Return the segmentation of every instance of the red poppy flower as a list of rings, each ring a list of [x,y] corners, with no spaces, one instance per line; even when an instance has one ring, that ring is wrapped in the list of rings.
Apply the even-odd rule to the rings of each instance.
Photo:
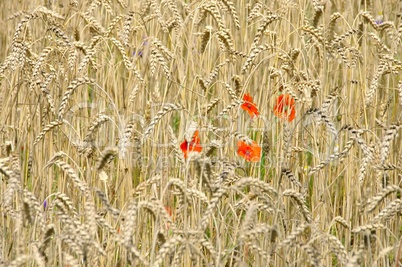
[[[165,209],[170,217],[172,216],[172,210],[169,206],[165,206]]]
[[[248,144],[245,142],[241,140],[239,140],[237,144],[238,148],[237,152],[239,156],[243,157],[246,161],[258,162],[260,160],[261,154],[261,147],[254,141],[252,141],[252,144]]]
[[[170,217],[172,217],[172,211],[170,207],[166,206],[165,205],[165,209]],[[166,222],[165,225],[167,230],[169,230],[170,226],[168,222]]]
[[[198,135],[200,131],[196,130],[193,135],[192,139],[189,143],[186,139],[180,146],[180,147],[182,151],[184,154],[184,158],[187,158],[189,152],[194,152],[192,151],[200,152],[202,151],[202,147],[200,144],[200,139]]]
[[[245,94],[243,98],[244,102],[241,106],[242,109],[248,112],[251,117],[254,118],[254,117],[259,115],[259,112],[257,107],[255,103],[253,103],[253,99],[249,94]]]
[[[274,111],[275,116],[280,117],[278,118],[286,119],[290,122],[295,118],[296,114],[295,105],[295,101],[291,95],[287,94],[281,94],[277,99],[275,104]]]

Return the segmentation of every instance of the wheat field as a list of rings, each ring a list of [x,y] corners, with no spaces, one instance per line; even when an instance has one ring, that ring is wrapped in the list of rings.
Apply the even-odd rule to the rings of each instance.
[[[402,122],[402,1],[322,1],[138,0],[43,0],[21,1],[1,1],[0,102],[1,137],[0,178],[0,266],[234,266],[402,266]]]

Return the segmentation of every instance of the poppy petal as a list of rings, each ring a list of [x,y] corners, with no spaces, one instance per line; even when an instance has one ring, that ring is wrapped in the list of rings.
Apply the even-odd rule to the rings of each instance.
[[[243,97],[243,100],[248,102],[252,102],[253,100],[252,96],[250,94],[246,93]]]
[[[200,144],[199,132],[200,131],[196,130],[193,135],[191,142],[187,142],[186,139],[180,146],[180,147],[184,155],[184,158],[187,158],[189,152],[194,152],[192,151],[200,152],[202,151],[202,147]]]
[[[184,155],[184,158],[187,158],[188,149],[188,145],[187,141],[184,141],[180,146],[180,148],[182,151]]]
[[[290,122],[295,118],[296,114],[295,105],[295,101],[294,99],[291,95],[287,94],[283,94],[277,97],[276,103],[274,107],[274,115],[282,119],[286,119]]]
[[[261,147],[254,141],[253,140],[251,145],[241,140],[239,140],[237,146],[238,144],[238,152],[237,150],[238,155],[242,157],[247,161],[256,162],[260,161],[261,153]]]
[[[253,98],[248,94],[245,94],[243,98],[244,102],[245,101],[241,106],[242,109],[248,112],[249,115],[253,118],[259,115],[259,112],[257,107],[255,103],[252,102]]]
[[[294,107],[293,108],[292,106],[291,111],[288,117],[288,121],[290,122],[295,119],[296,113],[296,111]]]

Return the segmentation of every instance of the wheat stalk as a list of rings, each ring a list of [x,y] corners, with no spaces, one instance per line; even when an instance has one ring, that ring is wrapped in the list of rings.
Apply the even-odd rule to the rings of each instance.
[[[186,196],[190,197],[194,197],[206,203],[208,202],[208,200],[206,196],[203,192],[196,189],[189,188],[184,185],[181,180],[176,179],[170,180],[169,183],[170,184],[178,186],[180,183],[182,187],[181,189]]]
[[[22,190],[22,195],[24,204],[28,205],[28,206],[30,210],[33,209],[36,213],[36,219],[39,225],[42,229],[42,232],[45,232],[45,222],[43,217],[42,216],[42,211],[43,213],[41,206],[39,202],[32,192],[29,191],[25,189]],[[33,215],[30,211],[30,217],[33,217]]]
[[[208,221],[210,216],[211,216],[215,209],[219,201],[226,192],[227,192],[228,188],[226,187],[220,187],[213,193],[208,205],[200,221],[199,229],[202,231],[203,230],[207,227]]]
[[[217,65],[210,73],[204,83],[205,85],[205,87],[209,87],[212,83],[212,81],[216,78],[218,74],[220,69],[224,66],[228,64],[230,61],[231,60],[227,59],[225,61]]]
[[[98,171],[102,170],[105,166],[107,164],[116,157],[116,156],[119,152],[118,148],[116,147],[109,147],[102,151],[101,154],[98,159],[97,168]]]
[[[58,166],[73,180],[74,184],[84,195],[88,195],[89,191],[89,188],[87,184],[79,178],[78,174],[75,171],[69,164],[59,159],[54,161],[54,164]]]
[[[177,27],[181,27],[183,24],[183,20],[180,14],[180,12],[174,0],[168,0],[167,3],[169,9],[173,14],[174,21],[176,22],[177,26]]]
[[[318,24],[319,21],[323,14],[323,9],[319,8],[321,9],[315,9],[314,12],[315,12],[314,14],[313,21],[312,23],[313,27],[317,28]]]
[[[390,147],[392,141],[396,136],[398,131],[402,126],[402,125],[398,124],[393,124],[389,126],[389,127],[386,131],[380,146],[381,151],[380,154],[380,160],[381,164],[384,164],[386,159],[387,158],[389,153]]]
[[[224,30],[217,31],[216,34],[217,35],[221,50],[223,51],[221,52],[229,52],[229,54],[233,54],[233,51],[235,51],[234,42],[233,44],[233,39],[230,33],[227,29],[222,29]]]
[[[310,169],[309,170],[308,175],[311,175],[317,172],[327,166],[328,164],[337,159],[341,159],[345,157],[349,152],[353,145],[355,141],[355,139],[354,138],[350,138],[346,144],[344,148],[341,152],[336,152],[325,159],[326,160],[320,161],[318,165]]]
[[[265,192],[275,195],[278,195],[278,192],[272,187],[267,183],[263,181],[250,177],[245,177],[236,182],[233,186],[234,188],[238,188],[240,189],[246,186],[253,186],[258,188],[264,191]]]
[[[109,23],[108,28],[107,28],[105,33],[104,33],[106,37],[110,37],[112,35],[112,31],[116,28],[117,25],[124,17],[125,19],[122,32],[121,34],[121,38],[123,42],[124,46],[128,44],[128,36],[131,29],[131,24],[133,17],[133,13],[131,12],[129,12],[129,14],[125,16],[122,14],[115,16],[111,22]]]
[[[255,36],[252,43],[251,50],[252,50],[259,45],[258,44],[264,32],[268,26],[269,25],[273,22],[277,20],[279,20],[279,16],[272,14],[268,14],[270,15],[265,16],[262,21],[260,26],[258,28]]]
[[[291,246],[295,241],[297,237],[303,234],[310,225],[308,223],[302,222],[304,223],[299,224],[289,235],[278,244],[277,249],[278,250],[284,247]]]
[[[374,33],[370,32],[372,33],[368,33],[367,36],[371,38],[375,43],[377,47],[379,53],[382,54],[391,54],[391,51],[381,38]]]
[[[200,24],[202,20],[203,20],[206,16],[207,11],[214,19],[217,22],[219,30],[225,29],[226,28],[223,21],[224,21],[218,9],[216,2],[207,2],[207,3],[202,5],[203,12],[201,14],[200,12],[200,17],[196,25]]]
[[[303,196],[299,193],[291,189],[288,189],[282,192],[283,197],[284,196],[286,196],[290,197],[295,200],[301,210],[302,213],[305,219],[308,223],[311,223],[312,221],[312,217],[311,213],[307,207],[305,203],[305,200]]]
[[[80,14],[87,24],[91,26],[92,29],[96,31],[99,35],[105,35],[106,31],[104,27],[92,16],[88,13],[80,13]]]
[[[42,140],[45,135],[54,128],[63,124],[63,121],[59,120],[56,120],[46,125],[43,129],[35,139],[33,143],[34,147],[40,140]]]
[[[337,137],[338,131],[339,130],[336,130],[334,123],[330,120],[328,115],[326,114],[325,109],[320,109],[322,110],[316,109],[314,111],[310,111],[317,117],[319,122],[322,121],[324,122],[326,126],[335,137]]]
[[[143,136],[144,139],[148,137],[148,136],[152,131],[155,127],[156,124],[161,120],[163,116],[170,112],[184,109],[180,104],[167,104],[161,109],[151,121],[148,126],[145,130]]]
[[[39,71],[42,65],[50,54],[54,49],[53,47],[49,46],[45,48],[44,48],[40,54],[37,60],[34,68],[32,72],[32,79],[35,80],[39,73]]]
[[[164,243],[159,250],[154,262],[153,262],[152,266],[155,267],[157,267],[161,265],[163,261],[163,260],[167,255],[169,253],[178,246],[186,240],[183,237],[179,236],[175,236],[171,238]]]
[[[257,1],[255,4],[254,2],[254,4],[249,12],[247,19],[247,23],[249,24],[254,20],[257,18],[262,16],[261,9],[263,8],[263,4],[262,3]]]
[[[46,76],[46,77],[44,82],[40,83],[40,88],[42,93],[46,98],[50,108],[51,112],[55,115],[56,109],[55,111],[55,106],[53,98],[50,92],[47,88],[54,77],[54,74],[50,73]]]
[[[369,200],[368,199],[367,206],[367,210],[368,212],[372,212],[381,202],[383,200],[389,195],[392,193],[397,192],[401,193],[400,192],[402,191],[400,187],[395,185],[389,185],[381,190],[377,195]]]
[[[376,22],[374,17],[369,13],[371,12],[366,11],[365,12],[361,12],[360,15],[363,17],[364,21],[365,22],[370,24],[373,28],[374,29],[378,31],[380,29]]]
[[[143,191],[150,185],[157,183],[161,180],[161,176],[160,175],[156,175],[144,181],[137,186],[134,191],[136,195],[139,195]]]
[[[239,17],[236,10],[235,6],[233,2],[229,0],[221,0],[222,2],[227,8],[234,22],[236,28],[239,30],[241,26],[240,27],[240,22]]]
[[[135,70],[133,65],[127,55],[123,45],[119,40],[113,37],[110,37],[109,40],[113,43],[120,53],[123,59],[124,66],[125,66],[127,70]],[[137,73],[139,78],[142,82],[142,77],[140,76],[138,72]]]
[[[359,180],[360,184],[363,184],[367,169],[368,164],[374,160],[374,153],[376,149],[374,146],[371,146],[367,147],[366,151],[363,150],[365,154],[365,155],[362,160],[360,167],[359,174]]]
[[[233,101],[218,114],[217,117],[221,117],[223,116],[231,110],[240,106],[243,102],[243,100],[235,100]]]
[[[154,72],[156,68],[156,62],[157,62],[161,65],[165,75],[168,80],[172,79],[171,78],[171,74],[169,66],[167,61],[164,56],[160,53],[154,48],[151,48],[151,57],[150,55],[151,60],[150,65],[151,63],[151,75],[154,75]]]
[[[312,26],[306,25],[300,29],[308,33],[313,36],[315,41],[321,46],[325,46],[326,42],[324,37],[323,36],[321,31],[320,31],[316,28]]]
[[[386,227],[382,224],[378,224],[380,223],[376,224],[369,224],[360,226],[356,228],[351,231],[352,233],[357,234],[369,232],[379,229],[382,229]]]
[[[369,105],[372,101],[377,90],[379,85],[379,81],[382,76],[386,73],[387,69],[385,62],[380,62],[376,71],[373,76],[373,77],[370,88],[369,89],[366,93],[366,96],[365,101],[366,105]]]
[[[122,239],[123,244],[127,247],[133,247],[133,243],[132,236],[137,224],[136,219],[137,221],[137,215],[138,205],[137,201],[133,200],[127,205],[127,211],[125,215],[125,218],[124,223],[122,227],[122,232],[124,232],[123,241]],[[138,252],[138,256],[140,255]]]
[[[61,210],[65,210],[65,206],[66,207],[73,213],[74,217],[78,216],[77,212],[71,199],[65,194],[60,192],[56,192],[54,195],[55,199],[54,198],[54,203],[51,204],[53,205],[50,205],[49,209],[53,209],[53,207],[57,205],[59,207],[61,207]]]
[[[106,195],[101,191],[97,189],[95,191],[97,195],[100,199],[104,206],[106,207],[107,211],[111,213],[114,218],[117,218],[121,215],[121,211],[111,206],[111,205],[108,200]]]
[[[400,212],[402,209],[402,202],[400,199],[396,199],[387,204],[387,206],[382,209],[381,210],[372,220],[374,223],[388,220],[393,216]]]
[[[67,88],[64,94],[59,107],[58,113],[58,117],[60,120],[63,116],[65,112],[65,109],[69,100],[71,96],[74,92],[77,87],[81,85],[92,83],[94,83],[95,82],[91,79],[87,77],[81,77],[83,78],[78,78],[75,80],[73,80]]]
[[[85,226],[84,224],[86,231],[87,231],[90,238],[95,236],[96,234],[97,229],[96,212],[95,204],[91,198],[91,196],[87,202],[86,200],[85,209],[84,207],[85,219]],[[101,249],[99,250],[103,252],[103,249]]]
[[[290,169],[283,168],[281,172],[282,172],[282,174],[286,176],[295,186],[296,184],[296,186],[301,188],[302,186],[301,184],[293,174]]]
[[[255,58],[262,52],[268,50],[273,49],[274,47],[270,45],[260,45],[258,46],[252,47],[252,49],[250,51],[249,55],[246,60],[242,68],[241,73],[244,74],[248,71],[252,64]]]
[[[49,27],[49,30],[53,31],[58,38],[62,39],[66,46],[71,46],[71,42],[69,38],[64,32],[60,25],[58,25],[54,24]]]

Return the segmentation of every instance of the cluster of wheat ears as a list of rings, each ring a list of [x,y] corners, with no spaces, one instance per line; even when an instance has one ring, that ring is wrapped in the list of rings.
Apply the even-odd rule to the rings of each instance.
[[[48,0],[14,1],[1,1],[0,129],[1,145],[0,170],[0,266],[347,266],[402,266],[402,260],[402,151],[401,124],[402,104],[402,12],[401,1],[316,1],[144,0],[138,1],[116,0]],[[280,118],[274,107],[279,96],[285,95],[295,109],[291,119]],[[236,144],[241,140],[245,144],[253,142],[258,149],[256,160],[246,161],[247,151],[240,151]],[[250,105],[259,112],[247,114],[242,105]]]

